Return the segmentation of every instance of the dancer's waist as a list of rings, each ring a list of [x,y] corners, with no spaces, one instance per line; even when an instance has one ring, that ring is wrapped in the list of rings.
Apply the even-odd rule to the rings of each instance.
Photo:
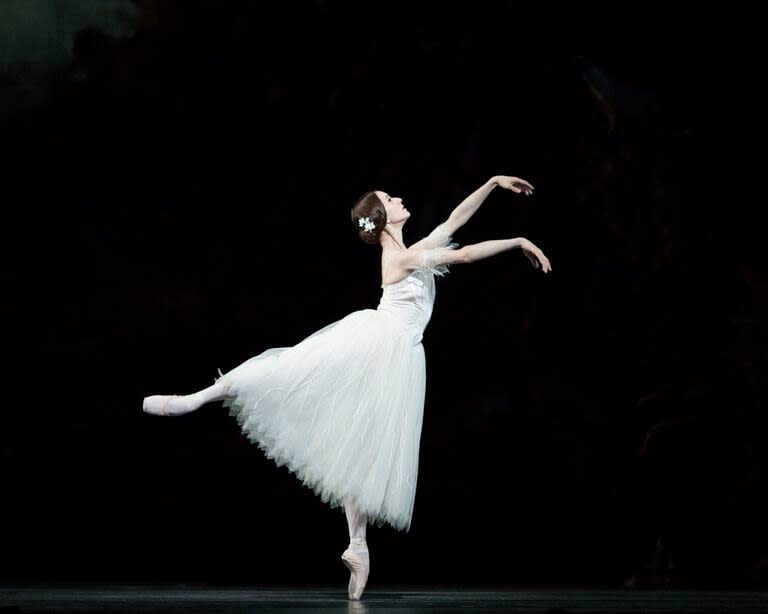
[[[413,321],[413,314],[407,314],[400,310],[391,308],[385,305],[379,305],[377,311],[388,315],[399,327],[402,333],[406,335],[414,346],[422,341],[424,329],[422,323],[423,317],[417,318],[417,321]]]

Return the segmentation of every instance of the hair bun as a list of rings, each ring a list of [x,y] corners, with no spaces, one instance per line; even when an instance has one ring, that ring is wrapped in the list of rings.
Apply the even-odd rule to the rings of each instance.
[[[380,237],[387,222],[387,216],[385,207],[375,192],[371,191],[362,195],[356,202],[351,211],[351,221],[358,231],[358,235],[361,240],[368,244],[374,245],[379,244]]]

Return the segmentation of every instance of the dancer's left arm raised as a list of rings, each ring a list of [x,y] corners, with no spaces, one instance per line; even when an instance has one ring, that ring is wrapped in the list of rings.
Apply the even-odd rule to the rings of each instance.
[[[532,195],[534,188],[530,183],[517,177],[499,175],[493,177],[468,196],[454,209],[446,220],[433,229],[430,234],[412,245],[411,248],[422,249],[435,247],[445,242],[474,215],[494,188],[498,186],[516,193],[522,193],[526,195]]]

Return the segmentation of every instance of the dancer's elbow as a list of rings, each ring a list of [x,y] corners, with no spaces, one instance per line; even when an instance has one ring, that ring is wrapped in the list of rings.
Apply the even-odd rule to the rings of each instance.
[[[454,262],[456,264],[464,264],[468,263],[473,262],[474,258],[472,253],[471,246],[465,246],[454,251],[453,254],[455,259]]]

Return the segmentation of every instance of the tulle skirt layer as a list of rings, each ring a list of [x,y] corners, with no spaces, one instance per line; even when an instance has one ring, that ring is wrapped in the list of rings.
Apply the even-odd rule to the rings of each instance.
[[[335,507],[341,506],[343,497],[347,497],[368,515],[369,522],[407,531],[410,527],[417,481],[419,449],[425,396],[426,371],[423,345],[414,341],[391,313],[364,308],[318,331],[293,347],[269,349],[222,375],[217,381],[230,385],[230,397],[223,403],[236,418],[244,434],[280,466],[284,465],[326,502]]]

